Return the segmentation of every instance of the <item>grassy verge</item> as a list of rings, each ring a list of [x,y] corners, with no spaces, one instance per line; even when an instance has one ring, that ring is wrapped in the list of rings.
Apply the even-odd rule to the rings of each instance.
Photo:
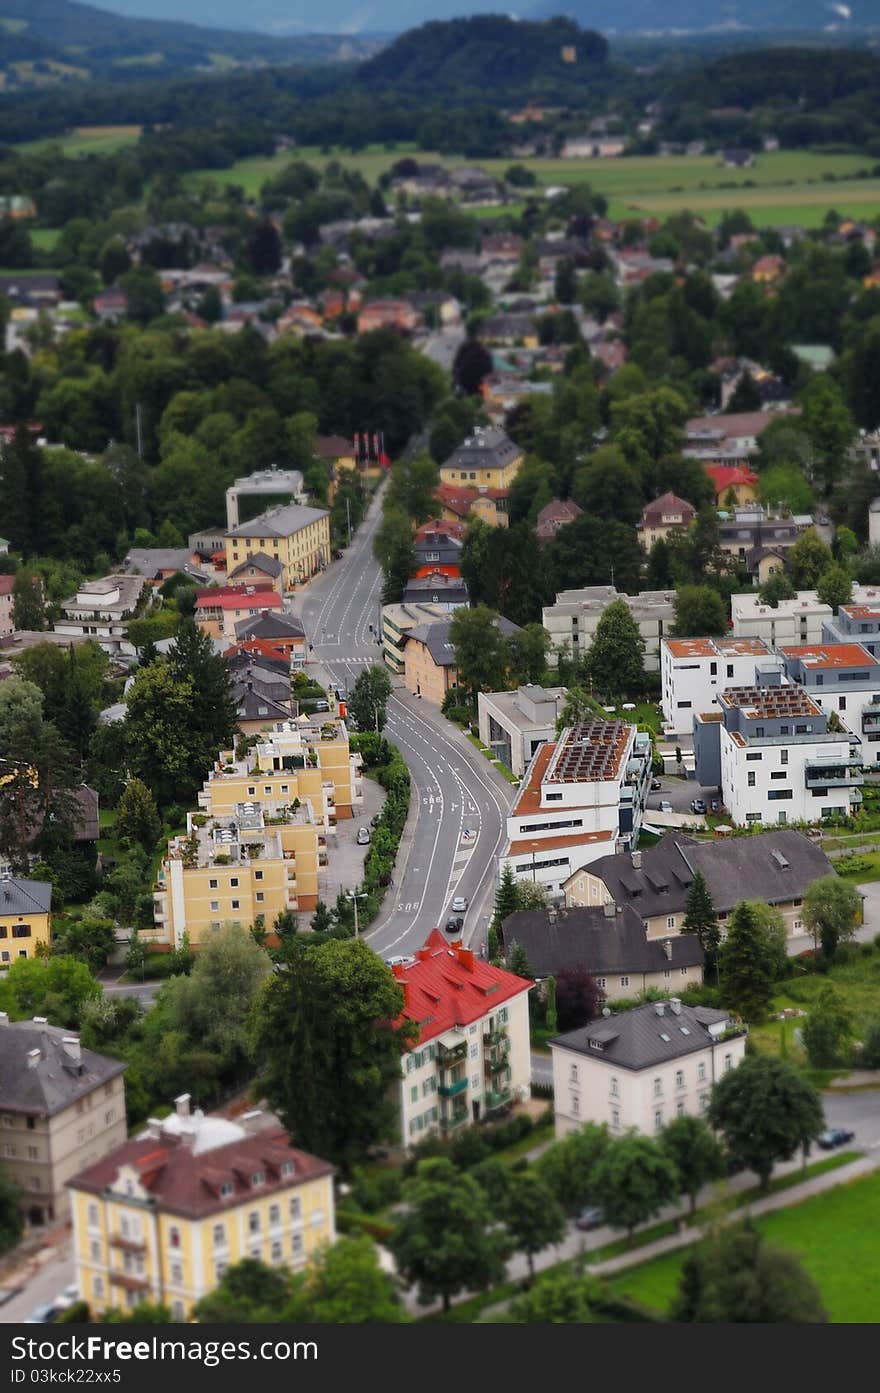
[[[518,786],[520,781],[519,777],[515,775],[500,761],[493,756],[491,752],[481,741],[478,736],[465,729],[464,733],[471,744],[483,754],[486,758],[508,782]]]

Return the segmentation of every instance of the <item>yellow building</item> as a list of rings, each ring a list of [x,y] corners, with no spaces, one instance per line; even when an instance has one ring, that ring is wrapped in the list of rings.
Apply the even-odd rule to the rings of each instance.
[[[440,483],[463,489],[508,489],[519,472],[524,460],[524,452],[499,429],[478,427],[444,463],[440,470]]]
[[[230,816],[238,805],[251,802],[272,815],[298,801],[310,804],[314,820],[325,830],[333,830],[338,819],[352,818],[354,809],[362,803],[361,755],[350,752],[348,731],[343,721],[329,714],[312,718],[302,716],[278,723],[239,760],[233,751],[220,751],[218,761],[198,795],[199,808],[215,817]]]
[[[33,958],[40,947],[48,948],[51,941],[51,902],[52,888],[50,883],[13,878],[8,875],[0,878],[0,964],[9,965],[18,958]]]
[[[142,931],[143,940],[178,949],[187,933],[191,946],[196,949],[227,921],[251,926],[261,917],[270,931],[279,912],[313,910],[317,904],[319,869],[327,864],[326,834],[316,823],[308,804],[269,816],[251,802],[235,806],[231,816],[223,818],[189,813],[186,835],[173,838],[161,866],[153,896],[155,929]]]
[[[189,1094],[176,1098],[176,1112],[162,1121],[150,1120],[145,1135],[126,1142],[70,1182],[76,1274],[80,1296],[98,1316],[111,1307],[129,1309],[143,1301],[168,1305],[174,1321],[188,1320],[197,1301],[217,1286],[227,1268],[249,1257],[274,1266],[301,1270],[321,1247],[336,1239],[332,1165],[292,1147],[289,1136],[259,1112],[248,1113],[238,1122],[191,1111]]]
[[[450,620],[433,624],[418,625],[410,629],[403,635],[404,681],[407,690],[437,706],[441,705],[450,688],[455,685],[457,678],[454,648],[449,641]]]
[[[329,515],[327,511],[292,503],[272,508],[253,519],[229,530],[225,537],[227,569],[230,573],[251,557],[261,554],[281,562],[284,591],[291,591],[304,584],[315,574],[326,567],[331,557]]]

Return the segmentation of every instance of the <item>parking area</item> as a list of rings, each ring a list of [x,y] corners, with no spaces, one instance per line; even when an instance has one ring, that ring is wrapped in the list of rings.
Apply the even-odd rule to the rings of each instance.
[[[331,908],[340,889],[352,889],[362,881],[364,860],[370,845],[357,845],[357,833],[360,828],[365,827],[371,830],[371,819],[381,812],[385,797],[384,791],[374,780],[364,777],[363,782],[364,800],[352,819],[339,819],[336,833],[328,836],[328,864],[319,876],[319,896]],[[306,927],[311,919],[312,910],[300,914],[300,927]]]
[[[694,799],[702,799],[708,809],[713,801],[718,799],[720,795],[717,787],[703,787],[692,778],[684,779],[674,776],[665,775],[659,778],[660,789],[650,792],[647,802],[647,809],[659,810],[661,802],[671,803],[673,813],[686,813],[692,811],[691,805]]]

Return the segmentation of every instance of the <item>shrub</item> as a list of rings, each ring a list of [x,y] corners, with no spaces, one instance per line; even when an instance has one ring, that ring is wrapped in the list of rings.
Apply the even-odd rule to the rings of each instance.
[[[352,1187],[352,1198],[360,1210],[368,1214],[377,1212],[398,1200],[400,1196],[402,1182],[400,1172],[390,1167],[370,1174],[360,1169],[355,1170]]]

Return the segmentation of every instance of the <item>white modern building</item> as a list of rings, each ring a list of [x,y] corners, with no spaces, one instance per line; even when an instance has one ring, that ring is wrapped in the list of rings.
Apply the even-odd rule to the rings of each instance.
[[[662,712],[667,733],[677,735],[692,734],[694,712],[707,712],[717,708],[717,695],[727,687],[750,685],[755,681],[755,664],[772,657],[763,639],[747,638],[695,638],[662,640],[661,646]]]
[[[400,1133],[403,1146],[413,1145],[430,1132],[450,1133],[466,1125],[492,1116],[512,1103],[526,1100],[531,1094],[531,1071],[528,996],[533,982],[487,962],[458,942],[448,943],[436,928],[412,961],[395,964],[392,969],[406,999],[401,1017],[418,1024],[418,1040],[402,1057],[399,1096]]]
[[[257,471],[248,476],[238,478],[226,491],[227,532],[231,532],[240,525],[240,499],[244,496],[256,496],[276,502],[292,502],[303,505],[306,501],[302,473],[297,470],[282,470],[272,468],[267,470]]]
[[[694,739],[697,778],[703,786],[719,786],[731,822],[737,825],[782,825],[799,822],[816,823],[835,815],[849,816],[861,802],[862,764],[861,746],[846,732],[836,733],[828,730],[828,717],[815,700],[800,687],[785,685],[733,688],[718,695],[719,710],[695,716]]]
[[[557,1139],[590,1123],[606,1124],[615,1136],[631,1128],[648,1135],[655,1135],[677,1116],[705,1113],[713,1084],[741,1063],[745,1054],[746,1028],[734,1022],[726,1010],[685,1006],[676,997],[666,1002],[658,1001],[598,1019],[587,1026],[552,1040],[555,1127]]]
[[[124,654],[132,657],[136,651],[126,637],[128,621],[134,616],[146,581],[143,576],[114,574],[97,580],[83,582],[74,596],[64,601],[62,607],[62,616],[53,626],[56,633],[65,637],[94,639],[109,655]]]
[[[610,604],[621,598],[626,602],[645,642],[644,666],[647,671],[658,671],[660,643],[664,636],[672,631],[675,617],[675,591],[648,591],[633,595],[620,594],[613,585],[565,591],[558,593],[554,605],[542,608],[542,622],[552,641],[547,663],[555,665],[559,651],[567,645],[575,662],[584,657],[588,651],[600,619]]]
[[[555,737],[557,721],[565,703],[567,689],[563,687],[546,688],[536,685],[525,685],[511,692],[478,693],[479,738],[513,774],[522,777],[539,747]]]
[[[820,602],[815,591],[801,591],[791,600],[782,600],[774,607],[764,604],[758,594],[732,595],[731,600],[731,611],[733,635],[738,638],[760,638],[770,647],[794,644],[809,644],[821,642],[823,635],[823,625],[832,618],[832,607]]]
[[[507,821],[507,842],[501,854],[501,869],[508,865],[517,878],[543,884],[551,895],[562,896],[564,882],[581,867],[613,850],[636,846],[651,776],[651,736],[622,721],[593,719],[564,729],[556,742],[541,744],[528,768]]]
[[[861,740],[863,761],[867,765],[880,763],[880,660],[859,643],[826,644],[790,646],[780,649],[780,655],[788,681],[806,691],[829,717],[833,713],[843,727]]]

